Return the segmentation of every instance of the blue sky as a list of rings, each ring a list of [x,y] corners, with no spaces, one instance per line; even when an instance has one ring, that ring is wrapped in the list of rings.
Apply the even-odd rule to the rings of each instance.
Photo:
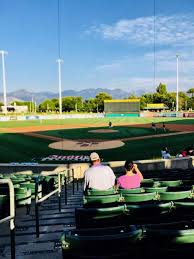
[[[60,0],[61,34],[61,56],[64,60],[62,68],[62,90],[69,89],[79,90],[87,88],[120,88],[129,92],[135,92],[140,89],[149,92],[153,91],[156,85],[160,82],[166,83],[169,91],[176,91],[176,52],[180,53],[180,90],[186,90],[194,86],[194,0],[156,0],[156,15],[155,24],[156,50],[155,54],[156,60],[156,79],[154,85],[154,69],[153,18],[154,0]],[[57,92],[57,68],[56,61],[58,57],[57,38],[57,0],[0,0],[0,48],[9,52],[6,58],[6,67],[7,87],[9,92],[19,89],[25,89],[31,91],[48,91]],[[2,70],[0,70],[0,92],[2,92]]]

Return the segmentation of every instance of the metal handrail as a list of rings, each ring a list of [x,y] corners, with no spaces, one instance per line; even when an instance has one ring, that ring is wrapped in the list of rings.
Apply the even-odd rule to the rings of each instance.
[[[42,176],[54,176],[58,175],[58,186],[56,190],[52,191],[43,197],[39,199],[38,194],[39,177],[38,175],[35,179],[35,210],[36,228],[36,236],[38,239],[40,234],[39,227],[39,205],[50,197],[56,193],[58,193],[58,200],[59,208],[59,212],[61,212],[61,195],[62,185],[61,176],[64,176],[64,180],[65,198],[65,204],[67,204],[67,184],[71,182],[72,182],[72,190],[73,196],[75,193],[75,185],[74,172],[75,168],[69,168],[59,172],[43,172],[39,175]],[[72,175],[68,174],[72,171]],[[77,184],[77,189],[78,191],[79,187]]]
[[[10,208],[10,215],[0,220],[0,224],[9,221],[10,223],[10,230],[11,248],[11,258],[14,259],[15,259],[15,222],[14,224],[15,216],[15,204],[14,187],[12,181],[9,179],[0,179],[0,184],[8,184],[9,190]]]

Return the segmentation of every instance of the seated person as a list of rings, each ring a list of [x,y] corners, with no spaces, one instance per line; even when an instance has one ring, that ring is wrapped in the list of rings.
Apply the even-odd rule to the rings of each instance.
[[[126,171],[124,175],[120,176],[117,181],[117,187],[119,187],[125,189],[131,189],[140,187],[140,184],[143,179],[143,176],[139,170],[137,164],[135,164],[131,161],[127,160],[125,163],[124,168],[125,166],[125,171]]]
[[[170,159],[171,157],[171,156],[168,150],[167,150],[165,154],[163,155],[163,159]]]
[[[107,190],[115,186],[115,180],[116,178],[113,171],[112,170],[109,166],[102,165],[101,162],[99,155],[96,153],[94,152],[90,154],[91,165],[92,164],[90,168],[85,171],[84,180],[84,191],[88,189],[105,190]]]
[[[164,159],[164,158],[168,152],[168,151],[167,147],[163,147],[161,151],[162,158]]]

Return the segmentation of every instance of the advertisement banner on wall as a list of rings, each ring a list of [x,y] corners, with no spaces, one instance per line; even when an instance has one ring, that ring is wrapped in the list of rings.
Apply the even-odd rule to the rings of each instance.
[[[28,115],[30,116],[26,116],[26,120],[39,120],[40,118],[40,116],[34,115]]]

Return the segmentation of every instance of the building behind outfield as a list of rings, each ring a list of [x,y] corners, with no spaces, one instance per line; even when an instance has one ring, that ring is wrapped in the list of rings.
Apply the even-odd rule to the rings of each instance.
[[[139,116],[140,112],[140,99],[129,99],[125,100],[105,100],[104,103],[104,110],[105,114],[107,117],[126,116]]]

